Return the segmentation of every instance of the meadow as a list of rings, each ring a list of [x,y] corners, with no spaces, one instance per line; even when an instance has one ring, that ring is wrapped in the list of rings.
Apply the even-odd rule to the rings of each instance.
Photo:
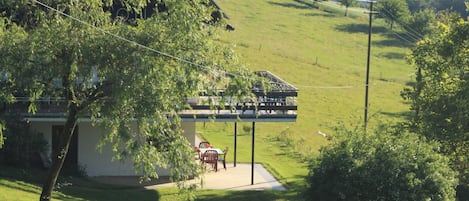
[[[305,185],[304,178],[308,174],[307,160],[317,155],[321,147],[327,145],[328,140],[317,133],[320,131],[333,137],[335,128],[340,125],[359,126],[363,124],[365,92],[365,79],[367,55],[368,23],[368,16],[363,9],[349,9],[349,16],[344,16],[344,8],[332,3],[316,4],[306,0],[218,0],[217,2],[230,18],[227,22],[234,26],[236,30],[222,32],[218,41],[232,47],[239,56],[239,60],[251,70],[268,70],[279,76],[299,89],[298,106],[298,120],[293,123],[256,123],[256,161],[261,163],[270,170],[273,175],[289,189],[285,192],[265,191],[253,191],[237,192],[218,190],[201,190],[197,192],[198,200],[300,200],[299,194]],[[402,121],[409,112],[409,107],[400,96],[401,90],[411,82],[414,69],[406,63],[405,58],[413,44],[396,36],[396,30],[390,30],[382,20],[376,19],[373,23],[373,30],[371,48],[369,96],[369,124],[371,128],[378,122],[389,122]],[[155,191],[136,189],[115,189],[107,186],[86,183],[96,188],[80,188],[64,187],[59,189],[55,200],[126,200],[133,198],[140,200],[178,200],[177,189],[163,189]],[[6,178],[0,176],[0,200],[36,200],[40,189],[36,182],[22,179]],[[196,128],[199,135],[213,144],[220,147],[228,146],[233,151],[233,123],[199,123]],[[250,122],[239,122],[238,127],[238,147],[237,158],[238,162],[249,162],[251,158],[251,147]],[[232,152],[227,161],[233,161]]]
[[[344,17],[344,8],[332,2],[314,4],[310,1],[293,0],[249,1],[231,1],[223,0],[218,2],[230,18],[229,23],[237,29],[232,32],[224,32],[220,40],[224,43],[233,45],[240,58],[252,70],[268,70],[279,76],[299,89],[298,106],[298,120],[294,123],[256,123],[256,161],[264,164],[284,183],[297,187],[304,185],[302,178],[308,173],[304,161],[318,154],[320,147],[327,145],[327,139],[318,134],[319,131],[333,137],[335,129],[342,125],[349,127],[362,127],[364,120],[365,82],[366,77],[368,34],[368,16],[363,9],[355,8],[349,9],[349,15]],[[396,37],[396,30],[389,30],[388,26],[380,19],[374,19],[372,30],[369,90],[369,128],[379,122],[391,122],[402,121],[409,112],[409,107],[400,96],[402,89],[411,82],[414,69],[406,63],[405,57],[410,51],[413,44]],[[226,123],[208,123],[197,125],[201,136],[214,144],[233,146],[233,125]],[[250,161],[251,139],[250,133],[246,132],[238,138],[238,160]],[[238,123],[238,133],[249,129],[251,122]]]

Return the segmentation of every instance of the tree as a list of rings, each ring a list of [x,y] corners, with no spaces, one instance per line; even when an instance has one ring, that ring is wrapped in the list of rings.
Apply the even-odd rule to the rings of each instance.
[[[464,18],[468,16],[467,11],[466,13],[464,9],[465,7],[464,5],[467,0],[450,0],[452,1],[444,0],[406,0],[406,1],[409,6],[409,10],[413,13],[421,10],[428,9],[432,9],[437,11],[438,12],[446,10],[452,12],[456,12],[458,13]]]
[[[436,33],[431,35],[431,37],[422,41],[413,49],[409,59],[410,63],[416,67],[416,82],[413,88],[409,88],[405,89],[403,95],[411,104],[411,109],[415,111],[415,117],[412,121],[414,131],[423,135],[430,140],[435,140],[441,143],[441,147],[440,151],[451,158],[452,163],[452,167],[460,172],[460,185],[469,186],[469,125],[466,123],[469,122],[469,78],[468,74],[469,64],[469,23],[462,20],[459,15],[449,14],[440,19],[439,27]]]
[[[5,68],[0,68],[0,149],[2,149],[4,142],[4,138],[3,133],[6,128],[6,123],[4,119],[4,115],[6,108],[6,104],[13,102],[15,98],[12,93],[13,92],[14,84],[9,76]],[[0,41],[0,46],[5,47],[7,41],[6,40],[10,40],[17,37],[20,37],[21,33],[17,33],[13,28],[13,32],[6,32],[2,29],[0,32],[0,37],[5,40]],[[2,20],[0,23],[0,27],[6,26],[8,22]],[[6,50],[11,52],[15,51],[15,48],[11,47],[13,48]],[[0,53],[1,58],[4,55]]]
[[[348,10],[349,7],[354,5],[355,1],[356,0],[342,0],[338,1],[344,6],[345,6],[346,9],[345,10],[344,16],[347,16]]]
[[[2,57],[0,65],[16,85],[17,89],[25,89],[21,92],[27,95],[31,103],[29,110],[34,113],[40,106],[35,102],[45,96],[49,96],[53,100],[62,101],[66,120],[58,153],[53,159],[48,178],[43,187],[40,200],[50,200],[52,191],[66,156],[72,135],[79,117],[89,117],[94,125],[100,125],[110,132],[104,137],[103,143],[111,143],[117,159],[128,157],[134,159],[134,168],[149,177],[157,177],[155,167],[171,167],[171,178],[176,181],[182,181],[198,176],[199,167],[193,159],[191,145],[181,136],[180,121],[178,112],[185,108],[187,98],[197,95],[199,89],[205,89],[209,93],[224,85],[217,84],[224,72],[241,75],[225,82],[235,81],[243,84],[238,84],[232,92],[250,91],[250,85],[246,84],[250,74],[237,63],[232,51],[214,42],[218,26],[209,25],[211,9],[207,7],[209,1],[201,0],[184,1],[176,0],[153,1],[141,0],[115,1],[110,0],[66,1],[44,1],[45,5],[38,1],[11,1],[0,2],[0,8],[4,9],[1,27],[2,31],[0,53]],[[143,9],[149,6],[154,6],[153,10],[158,11],[144,18],[124,19],[114,16],[104,8],[120,2],[125,8],[143,17]]]
[[[406,0],[408,7],[411,13],[417,12],[421,10],[427,9],[431,8],[429,6],[430,2],[427,0]]]
[[[312,161],[307,179],[307,188],[304,194],[307,200],[327,201],[342,200],[356,201],[363,200],[378,200],[382,201],[407,200],[421,201],[430,200],[454,200],[455,194],[454,188],[457,184],[456,173],[448,166],[449,160],[435,151],[438,144],[434,143],[430,144],[416,134],[407,132],[401,127],[381,126],[372,132],[363,133],[363,129],[348,130],[344,128],[339,129],[330,145],[321,149],[319,157]]]
[[[404,22],[407,18],[409,16],[409,12],[408,7],[406,1],[400,0],[382,0],[384,1],[380,1],[377,5],[377,10],[379,13],[379,17],[384,18],[387,23],[389,24],[391,29],[393,28],[393,25],[395,21],[400,22]]]
[[[412,14],[411,15],[407,21],[406,24],[405,28],[408,32],[413,34],[417,36],[418,38],[423,39],[423,37],[433,32],[433,28],[434,30],[436,26],[436,14],[433,10],[429,9],[425,9],[416,12]]]
[[[448,1],[438,0],[434,0],[431,2],[431,6],[435,8],[439,11],[447,10],[453,12],[457,12],[461,17],[465,18],[469,15],[464,11],[466,11],[465,6],[465,2],[467,2],[467,0],[454,0]]]

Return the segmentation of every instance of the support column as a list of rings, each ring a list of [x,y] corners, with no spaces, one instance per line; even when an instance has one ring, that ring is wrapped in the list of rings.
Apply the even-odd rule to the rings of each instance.
[[[236,161],[237,145],[237,122],[235,122],[234,125],[234,167],[236,167]]]
[[[254,160],[255,150],[255,122],[252,122],[252,153],[251,170],[251,185],[254,185],[254,162],[255,158]]]

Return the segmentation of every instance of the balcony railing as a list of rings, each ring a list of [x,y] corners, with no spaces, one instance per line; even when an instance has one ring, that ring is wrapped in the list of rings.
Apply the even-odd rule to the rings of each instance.
[[[189,98],[186,102],[188,107],[179,113],[184,117],[209,118],[213,116],[223,116],[233,118],[236,116],[249,116],[257,118],[275,118],[275,116],[292,118],[296,118],[298,90],[292,85],[284,81],[268,71],[256,72],[257,75],[268,79],[271,85],[269,90],[266,92],[262,86],[255,86],[252,90],[255,98],[251,98],[240,101],[236,101],[232,98],[224,96],[223,92],[216,96],[209,96],[202,94],[198,97]],[[18,102],[6,105],[4,109],[6,113],[17,114],[24,116],[45,117],[63,117],[65,114],[66,102],[62,99],[53,99],[44,97],[36,101],[37,107],[37,112],[33,115],[28,112],[29,102],[27,98],[22,98],[18,97]]]

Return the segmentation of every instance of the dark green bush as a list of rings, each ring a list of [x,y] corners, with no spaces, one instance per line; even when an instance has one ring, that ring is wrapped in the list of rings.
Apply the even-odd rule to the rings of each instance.
[[[375,131],[365,134],[357,129],[353,131],[345,129],[339,130],[331,145],[322,149],[319,157],[310,164],[310,173],[307,179],[308,188],[304,195],[307,200],[322,201],[333,201],[338,200],[359,201],[378,200],[382,201],[409,200],[415,201],[438,200],[444,201],[455,200],[455,188],[458,183],[457,178],[457,173],[449,167],[449,159],[436,151],[440,145],[433,143],[428,143],[414,134],[406,132],[401,129],[394,129],[384,126]]]
[[[4,133],[5,143],[2,149],[0,149],[0,160],[2,164],[4,164],[21,167],[27,167],[32,165],[41,164],[41,159],[39,154],[47,151],[47,143],[44,138],[42,133],[34,132],[29,129],[28,123],[16,117],[8,117],[6,121],[6,129]]]

